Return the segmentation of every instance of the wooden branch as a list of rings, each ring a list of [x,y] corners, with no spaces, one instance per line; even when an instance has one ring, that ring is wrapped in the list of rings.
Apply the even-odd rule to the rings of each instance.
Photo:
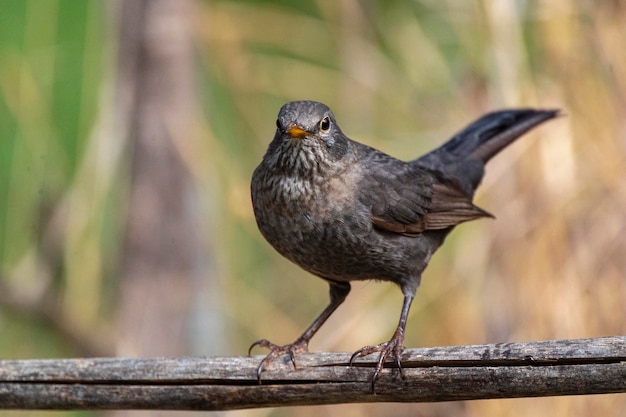
[[[146,409],[221,410],[261,407],[368,402],[427,402],[478,399],[590,394],[626,392],[626,336],[606,338],[412,349],[406,349],[402,356],[404,378],[389,364],[376,384],[376,394],[371,393],[370,380],[376,356],[358,359],[353,367],[347,366],[351,353],[313,353],[297,355],[296,360],[298,367],[295,371],[287,357],[279,358],[263,375],[262,386],[255,379],[255,370],[263,356],[199,358],[195,357],[130,359],[110,358],[46,360],[0,360],[0,409]]]

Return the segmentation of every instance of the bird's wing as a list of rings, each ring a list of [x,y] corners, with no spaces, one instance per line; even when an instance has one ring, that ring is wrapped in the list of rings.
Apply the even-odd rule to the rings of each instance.
[[[413,165],[401,163],[390,169],[374,169],[369,172],[367,183],[371,187],[360,187],[362,191],[361,202],[370,205],[372,222],[378,228],[386,231],[398,233],[409,236],[415,236],[427,230],[435,230],[448,228],[463,222],[483,217],[493,217],[489,213],[473,204],[470,197],[451,181],[446,179],[436,172],[422,169]]]

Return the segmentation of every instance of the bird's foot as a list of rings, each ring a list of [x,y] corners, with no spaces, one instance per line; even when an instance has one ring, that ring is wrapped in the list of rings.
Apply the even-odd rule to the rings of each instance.
[[[375,382],[378,379],[386,361],[390,355],[394,357],[401,376],[404,377],[401,364],[401,355],[404,348],[404,333],[402,329],[398,328],[390,340],[375,346],[367,346],[357,350],[351,357],[349,363],[351,367],[353,362],[357,357],[368,355],[374,353],[380,353],[371,382],[372,393],[375,393]]]
[[[249,348],[248,355],[250,356],[252,349],[257,346],[264,347],[270,349],[269,353],[261,362],[256,371],[258,383],[261,384],[261,375],[268,365],[280,356],[287,354],[295,370],[297,368],[295,360],[295,354],[300,353],[308,352],[308,341],[299,339],[294,342],[293,343],[281,346],[275,344],[265,339],[261,339],[253,343]]]

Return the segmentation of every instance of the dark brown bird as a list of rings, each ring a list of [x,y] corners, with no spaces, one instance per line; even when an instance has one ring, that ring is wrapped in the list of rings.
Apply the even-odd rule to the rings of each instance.
[[[449,232],[459,223],[492,215],[473,204],[472,198],[483,177],[485,162],[530,129],[558,115],[558,110],[515,109],[490,113],[467,127],[439,148],[413,161],[405,162],[350,139],[342,133],[331,110],[324,104],[311,101],[298,101],[285,104],[279,111],[276,133],[262,161],[252,176],[251,189],[254,212],[260,232],[278,252],[304,269],[328,282],[330,286],[330,304],[295,342],[280,347],[264,339],[252,344],[269,348],[270,352],[256,369],[259,380],[265,367],[280,355],[289,354],[295,367],[294,354],[308,351],[309,341],[350,292],[350,280],[380,280],[395,282],[403,292],[404,300],[397,328],[389,341],[357,350],[351,359],[376,352],[380,354],[372,380],[372,388],[389,355],[395,359],[399,367],[408,313],[423,273],[432,255],[440,246]]]

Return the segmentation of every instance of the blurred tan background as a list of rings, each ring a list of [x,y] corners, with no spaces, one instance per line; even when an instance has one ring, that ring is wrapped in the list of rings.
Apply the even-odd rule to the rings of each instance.
[[[331,106],[345,134],[406,160],[432,149],[483,113],[500,108],[527,106],[563,109],[565,116],[534,130],[492,161],[476,202],[497,217],[457,227],[426,271],[407,326],[407,347],[579,338],[626,334],[626,25],[626,3],[619,0],[334,1],[292,2],[285,0],[138,0],[134,1],[0,0],[0,358],[31,358],[109,355],[243,355],[259,337],[283,344],[294,340],[327,303],[327,285],[278,256],[256,230],[249,195],[249,179],[274,133],[276,113],[285,101],[311,98]],[[236,416],[424,416],[626,416],[626,394],[601,396],[482,401],[435,404],[371,404],[237,411]],[[312,341],[311,350],[352,350],[388,339],[397,322],[402,296],[392,284],[357,283],[348,299]],[[42,413],[14,412],[6,415],[30,416]]]

